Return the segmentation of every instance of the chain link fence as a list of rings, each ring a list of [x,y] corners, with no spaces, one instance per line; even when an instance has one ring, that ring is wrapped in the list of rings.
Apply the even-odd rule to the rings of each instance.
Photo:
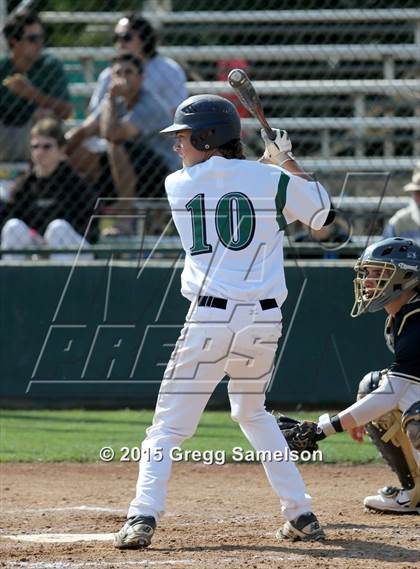
[[[291,9],[278,2],[251,0],[200,1],[158,0],[141,3],[128,0],[53,0],[0,3],[3,31],[3,53],[0,65],[0,202],[2,258],[7,260],[31,257],[70,258],[62,250],[85,247],[85,259],[97,257],[109,246],[147,251],[159,242],[168,256],[179,247],[167,207],[163,186],[166,175],[181,166],[169,142],[158,135],[159,130],[171,123],[175,108],[188,94],[217,93],[237,102],[243,125],[243,136],[247,157],[254,160],[264,152],[258,124],[236,100],[226,81],[230,68],[243,67],[254,82],[272,126],[289,130],[297,160],[327,186],[347,221],[323,238],[330,242],[348,242],[348,226],[352,226],[352,240],[336,254],[354,256],[369,236],[399,231],[420,240],[420,180],[415,168],[420,156],[420,9],[414,0],[365,2],[362,10],[357,2],[297,1]],[[290,229],[290,243],[301,243],[309,253],[313,238],[302,226]],[[403,207],[407,213],[405,223],[387,223]]]

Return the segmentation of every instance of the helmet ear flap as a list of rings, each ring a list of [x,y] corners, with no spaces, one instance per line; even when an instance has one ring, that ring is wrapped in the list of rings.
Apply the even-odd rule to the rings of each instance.
[[[191,139],[191,143],[197,150],[204,151],[214,148],[212,144],[212,138],[215,133],[215,128],[207,128],[209,129],[201,130],[198,132],[192,132]]]

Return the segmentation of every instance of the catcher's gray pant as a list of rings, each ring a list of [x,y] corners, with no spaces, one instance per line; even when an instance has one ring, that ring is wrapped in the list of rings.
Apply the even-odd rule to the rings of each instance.
[[[281,334],[281,309],[277,308],[263,311],[259,303],[238,304],[228,301],[226,310],[192,305],[185,324],[166,369],[160,391],[152,426],[147,431],[147,437],[143,442],[136,496],[129,506],[128,516],[141,515],[154,516],[157,521],[164,512],[168,482],[171,470],[171,448],[179,446],[184,440],[194,434],[201,415],[213,391],[226,373],[230,376],[228,390],[233,420],[238,421],[244,434],[257,451],[282,452],[287,457],[287,444],[272,415],[265,410],[265,390],[272,376],[276,347]],[[263,467],[274,490],[280,498],[283,513],[289,520],[311,510],[311,499],[305,492],[304,483],[294,463],[288,460],[263,461]]]
[[[356,402],[346,409],[346,413],[350,413],[358,425],[364,425],[371,421],[379,418],[394,409],[398,409],[403,412],[413,404],[420,399],[420,384],[400,378],[388,371],[383,373],[378,387]]]

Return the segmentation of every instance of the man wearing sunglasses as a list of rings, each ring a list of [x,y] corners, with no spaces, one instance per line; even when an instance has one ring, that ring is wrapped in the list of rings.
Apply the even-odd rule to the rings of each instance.
[[[30,129],[34,121],[50,114],[62,119],[68,118],[72,111],[65,73],[61,62],[53,56],[43,54],[44,34],[41,20],[34,11],[25,10],[9,18],[2,29],[10,50],[9,56],[0,59],[0,160],[13,161],[30,159],[29,143]]]
[[[114,31],[113,41],[115,48],[119,51],[128,51],[140,59],[144,67],[144,80],[143,87],[151,93],[162,108],[173,115],[178,105],[187,98],[186,83],[186,76],[181,66],[173,60],[159,54],[157,50],[157,39],[156,32],[148,21],[138,13],[130,13],[119,20]],[[89,104],[89,111],[92,112],[96,110],[107,93],[111,82],[111,67],[107,67],[99,76],[98,84]]]

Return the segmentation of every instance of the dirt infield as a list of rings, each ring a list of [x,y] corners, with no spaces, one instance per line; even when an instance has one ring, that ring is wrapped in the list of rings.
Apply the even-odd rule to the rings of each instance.
[[[0,544],[0,567],[36,569],[122,569],[134,567],[241,568],[317,568],[412,569],[420,567],[419,541],[420,527],[418,516],[383,516],[363,513],[361,507],[362,498],[386,483],[395,483],[394,478],[384,466],[357,466],[305,465],[301,469],[314,500],[315,509],[327,532],[328,541],[318,544],[278,542],[274,536],[275,530],[282,522],[276,498],[267,483],[261,466],[240,464],[206,466],[199,464],[175,464],[171,481],[167,515],[163,518],[151,547],[143,551],[119,551],[114,549],[110,541],[94,541],[70,543],[30,543],[12,540],[3,536],[29,534],[106,534],[118,530],[124,519],[126,506],[133,495],[137,473],[137,464],[111,464],[2,464],[1,469],[2,526]]]

